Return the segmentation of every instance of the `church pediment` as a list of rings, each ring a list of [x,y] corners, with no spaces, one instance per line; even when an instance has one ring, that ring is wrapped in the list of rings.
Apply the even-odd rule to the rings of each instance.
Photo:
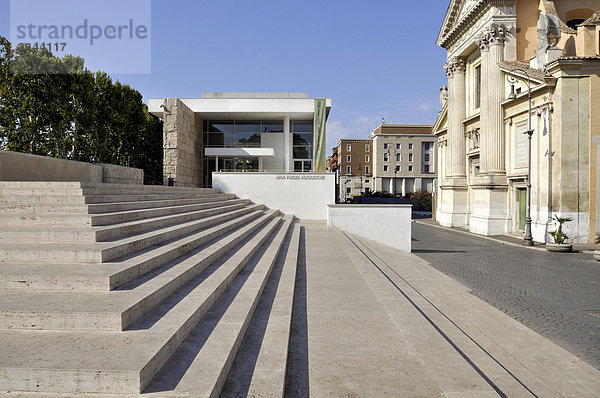
[[[437,44],[443,47],[448,40],[449,36],[451,36],[463,22],[471,18],[475,15],[477,15],[484,5],[490,2],[490,0],[451,0],[437,40]]]

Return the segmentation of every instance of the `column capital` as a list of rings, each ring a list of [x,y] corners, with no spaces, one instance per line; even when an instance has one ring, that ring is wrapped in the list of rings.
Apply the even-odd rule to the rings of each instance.
[[[464,59],[459,57],[454,57],[450,59],[449,59],[447,63],[444,65],[444,70],[446,73],[448,77],[452,77],[455,73],[464,73],[466,67],[466,63]]]
[[[487,29],[476,39],[476,43],[481,51],[487,51],[490,45],[501,45],[505,43],[507,34],[511,30],[502,24],[492,24],[487,27]]]

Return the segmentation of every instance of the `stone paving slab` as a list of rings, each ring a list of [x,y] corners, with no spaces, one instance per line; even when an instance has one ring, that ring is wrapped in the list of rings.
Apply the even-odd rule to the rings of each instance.
[[[302,364],[302,352],[291,352],[287,396],[365,396],[490,397],[494,396],[595,397],[600,389],[600,372],[566,351],[471,294],[469,289],[433,268],[420,258],[362,238],[358,238],[318,223],[302,222],[306,232],[306,325],[307,353]],[[291,339],[297,341],[302,329],[296,319]],[[307,367],[306,384],[301,382],[302,365]]]

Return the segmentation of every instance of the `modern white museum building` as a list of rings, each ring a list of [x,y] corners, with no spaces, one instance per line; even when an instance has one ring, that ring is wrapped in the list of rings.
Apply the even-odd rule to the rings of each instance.
[[[174,98],[149,98],[149,111],[164,120],[163,140],[164,144],[164,178],[179,186],[212,186],[212,172],[218,171],[241,172],[302,172],[325,171],[325,157],[326,121],[331,109],[331,99],[310,99],[306,93],[204,93],[201,98],[186,99]]]

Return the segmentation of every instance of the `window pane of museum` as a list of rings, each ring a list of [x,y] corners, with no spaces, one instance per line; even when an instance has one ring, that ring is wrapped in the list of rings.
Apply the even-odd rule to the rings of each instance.
[[[428,162],[429,160],[429,154],[425,154],[424,157],[424,161]]]
[[[383,168],[384,172],[388,171],[388,166],[386,165],[385,164]]]
[[[370,174],[370,168],[369,166],[365,166],[365,174]]]
[[[401,144],[399,143],[396,144],[396,149],[399,150],[401,149]]]
[[[296,159],[308,159],[313,157],[309,155],[309,152],[308,147],[304,146],[294,146],[293,149],[293,158]]]
[[[425,173],[429,173],[429,165],[424,165],[424,171]]]
[[[383,149],[388,149],[388,144],[386,143],[383,144]]]
[[[259,133],[239,133],[235,132],[235,146],[240,147],[261,147],[261,139]]]
[[[413,166],[409,166],[408,171],[411,172],[413,171]]]
[[[297,133],[312,133],[313,131],[313,122],[312,120],[310,121],[292,121],[291,123],[292,127],[291,125],[292,132]]]
[[[208,133],[207,146],[212,147],[229,147],[233,146],[235,142],[233,134]]]
[[[368,152],[370,151],[370,146],[371,145],[367,144],[365,146],[365,151]]]
[[[283,121],[273,120],[271,121],[262,121],[261,130],[261,132],[268,133],[282,133],[283,131]]]
[[[409,153],[409,157],[408,161],[411,162],[413,161],[413,154],[411,153]]]
[[[235,124],[235,132],[238,133],[260,133],[260,121],[236,121]]]
[[[474,108],[476,109],[480,108],[481,92],[481,65],[475,68],[475,80],[474,84],[475,88],[474,103]]]
[[[303,164],[304,166],[303,171],[306,172],[311,172],[312,170],[312,161],[304,161]]]
[[[313,142],[313,134],[293,134],[293,145],[303,145],[312,146]]]
[[[351,166],[347,166],[347,174],[351,174]]]
[[[388,153],[384,153],[383,156],[383,160],[387,162],[388,160],[388,155],[389,155]]]
[[[302,170],[302,161],[294,161],[294,171],[297,172],[301,172]]]
[[[413,144],[411,143],[409,143],[408,149],[411,150],[413,149]]]
[[[401,154],[397,153],[396,156],[396,161],[399,162],[401,161]]]
[[[214,122],[210,122],[209,125],[208,131],[211,132],[234,133],[234,122],[232,121],[216,121]]]

